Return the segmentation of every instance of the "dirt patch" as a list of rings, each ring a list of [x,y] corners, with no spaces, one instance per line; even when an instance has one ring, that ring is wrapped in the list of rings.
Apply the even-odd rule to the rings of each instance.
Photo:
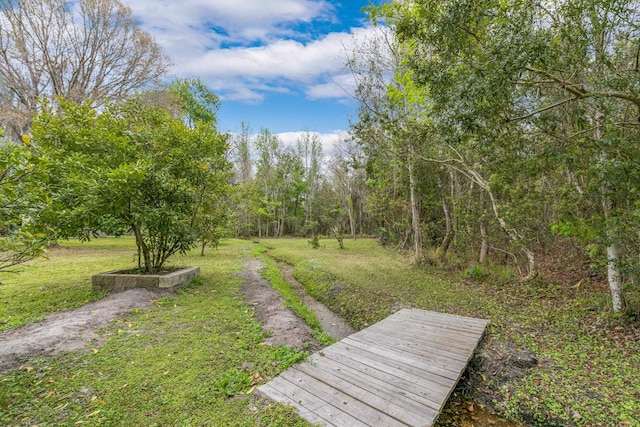
[[[42,322],[34,323],[12,330],[0,332],[0,374],[15,369],[33,359],[52,356],[60,352],[83,349],[90,345],[95,346],[100,345],[100,337],[96,334],[97,330],[106,326],[113,320],[134,309],[150,306],[160,297],[173,294],[167,290],[131,289],[123,292],[113,293],[103,299],[85,305],[77,309],[48,315]],[[313,338],[311,329],[289,309],[284,306],[282,297],[261,276],[262,263],[257,259],[245,262],[245,270],[238,275],[246,281],[242,288],[248,303],[255,309],[255,319],[262,324],[264,328],[272,333],[265,341],[268,345],[283,345],[293,348],[313,352],[323,347]]]
[[[133,289],[124,292],[111,294],[103,299],[85,305],[77,309],[53,314],[46,316],[44,321],[27,325],[20,328],[0,333],[0,373],[16,368],[27,361],[32,359],[54,355],[62,351],[77,350],[86,347],[91,341],[99,339],[95,331],[108,325],[110,321],[135,308],[141,308],[151,305],[155,299],[172,293],[166,290]]]
[[[290,266],[285,264],[280,264],[280,270],[284,279],[291,284],[295,292],[299,295],[306,306],[314,312],[324,332],[325,332],[335,339],[340,340],[356,332],[348,323],[328,309],[325,305],[319,302],[307,294],[306,290],[303,285],[294,278],[292,273],[294,269]]]
[[[291,348],[313,352],[323,347],[312,335],[312,331],[308,325],[288,308],[284,306],[284,301],[281,295],[271,287],[268,281],[262,278],[261,273],[263,266],[260,260],[249,260],[244,263],[245,268],[238,276],[246,282],[241,287],[248,304],[254,308],[254,318],[261,323],[264,329],[272,333],[265,341],[269,345],[283,345]]]

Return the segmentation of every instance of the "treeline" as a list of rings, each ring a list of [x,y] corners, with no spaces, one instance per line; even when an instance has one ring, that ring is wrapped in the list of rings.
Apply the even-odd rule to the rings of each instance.
[[[229,202],[230,225],[236,237],[279,237],[287,235],[304,236],[340,234],[349,234],[353,236],[371,233],[374,228],[366,207],[366,174],[356,164],[362,160],[359,148],[351,141],[343,141],[335,153],[324,153],[319,135],[311,132],[302,133],[294,146],[287,146],[266,128],[255,135],[251,135],[247,126],[243,125],[242,133],[234,136],[230,155],[234,165],[233,192]]]

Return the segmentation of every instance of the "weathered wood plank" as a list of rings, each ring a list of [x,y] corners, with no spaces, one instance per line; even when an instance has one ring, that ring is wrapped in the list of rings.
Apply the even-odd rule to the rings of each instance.
[[[448,385],[452,381],[456,381],[457,377],[456,373],[452,371],[433,364],[427,363],[419,357],[381,345],[378,343],[375,347],[369,342],[363,342],[350,337],[343,340],[344,344],[357,348],[368,351],[377,355],[383,359],[387,359],[396,364],[401,364],[405,366],[412,366],[424,371],[435,375],[443,378],[447,381],[440,384]]]
[[[446,345],[436,345],[418,334],[411,332],[404,332],[406,333],[385,334],[382,339],[377,334],[375,339],[382,340],[386,345],[391,345],[414,352],[423,352],[433,354],[434,356],[446,358],[448,360],[456,360],[466,364],[467,360],[467,355],[459,350],[453,349]],[[355,334],[350,337],[359,339],[360,335]]]
[[[443,337],[444,333],[436,334],[426,332],[422,335],[418,329],[408,332],[401,332],[392,327],[384,326],[370,332],[376,332],[374,333],[361,334],[367,336],[375,335],[379,340],[385,340],[393,337],[397,337],[409,342],[413,342],[417,344],[424,344],[430,347],[450,353],[452,358],[466,362],[468,353],[474,349],[478,342],[473,343],[469,342],[465,344],[460,344],[448,341]],[[349,338],[362,336],[358,334],[352,334]]]
[[[429,349],[418,347],[414,344],[391,337],[386,337],[382,340],[379,336],[367,336],[363,335],[359,336],[353,335],[349,338],[355,341],[372,345],[376,345],[380,348],[418,358],[432,365],[457,374],[460,365],[466,365],[467,361],[451,357],[451,352],[444,351],[436,349]]]
[[[440,313],[416,309],[404,309],[396,313],[398,318],[409,317],[411,316],[423,319],[428,324],[439,324],[453,326],[458,325],[462,326],[464,330],[474,331],[478,333],[482,333],[489,322],[485,319],[474,318],[450,314]]]
[[[423,338],[435,343],[444,344],[452,348],[458,349],[466,353],[469,349],[477,340],[470,336],[462,336],[457,332],[444,328],[435,328],[418,324],[412,326],[411,322],[385,322],[352,335],[402,335],[409,334],[415,336],[422,336]]]
[[[445,399],[449,391],[448,387],[429,382],[429,380],[420,376],[421,372],[415,374],[411,374],[398,368],[385,363],[358,355],[353,352],[346,349],[342,346],[337,346],[331,348],[324,352],[322,357],[326,357],[356,367],[370,375],[374,375],[378,378],[383,379],[422,396],[435,402]],[[428,388],[423,384],[430,384]]]
[[[350,366],[341,363],[326,357],[310,358],[309,363],[313,368],[327,372],[334,377],[342,379],[366,390],[402,408],[407,411],[417,414],[420,416],[426,415],[432,418],[437,414],[438,404],[421,396],[396,385],[389,381],[381,380],[374,376]],[[402,395],[407,399],[397,399],[397,395]],[[310,366],[307,364],[301,364],[300,366],[305,367]]]
[[[384,320],[350,336],[312,356],[305,362],[293,366],[268,383],[257,388],[260,395],[276,401],[293,405],[306,420],[331,427],[395,426],[430,426],[434,422],[460,377],[481,338],[488,321],[413,309],[403,309]]]
[[[299,371],[299,373],[304,373],[328,385],[342,390],[349,396],[374,408],[379,408],[394,420],[386,420],[394,425],[398,423],[402,423],[410,425],[413,421],[422,424],[430,422],[427,412],[421,412],[420,408],[412,405],[407,405],[406,402],[395,399],[393,395],[382,390],[367,390],[362,383],[355,382],[336,375],[317,366],[306,364],[299,364],[292,368],[292,372]]]
[[[335,351],[340,351],[357,361],[368,364],[375,363],[378,369],[388,372],[405,379],[412,379],[415,381],[422,381],[426,384],[429,384],[429,389],[447,394],[449,390],[451,380],[445,378],[427,371],[419,367],[388,358],[362,348],[358,348],[344,342],[339,346],[325,349],[324,354],[330,354]]]
[[[407,426],[405,424],[386,413],[379,409],[368,405],[357,398],[352,397],[349,393],[356,393],[351,389],[337,388],[320,381],[304,372],[300,371],[294,366],[281,374],[281,377],[289,381],[298,385],[329,404],[335,409],[336,413],[341,412],[347,414],[369,426],[392,427]]]
[[[310,409],[301,404],[302,400],[294,400],[299,395],[294,392],[289,396],[285,394],[288,387],[282,385],[282,380],[279,379],[274,379],[274,381],[260,386],[255,392],[261,397],[267,398],[273,401],[293,406],[298,410],[299,415],[314,425],[322,425],[326,427],[337,427],[332,422],[322,417],[322,408],[317,406],[313,409]],[[330,411],[326,416],[330,419],[334,411]],[[312,396],[310,401],[317,401],[316,397]],[[358,427],[366,427],[366,425],[362,424]],[[280,384],[277,383],[280,380]]]

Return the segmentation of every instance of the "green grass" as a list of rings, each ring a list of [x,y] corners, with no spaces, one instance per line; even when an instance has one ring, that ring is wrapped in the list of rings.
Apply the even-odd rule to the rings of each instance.
[[[0,275],[0,331],[17,327],[30,322],[42,320],[46,314],[76,308],[88,302],[102,298],[104,294],[91,292],[91,275],[117,268],[135,267],[135,242],[131,239],[115,239],[96,239],[87,244],[75,241],[67,242],[63,240],[61,248],[48,249],[47,258],[41,258],[16,267],[16,271]]]
[[[178,297],[160,299],[153,307],[137,311],[101,332],[105,343],[86,350],[29,362],[20,370],[0,376],[0,425],[174,425],[287,426],[306,425],[289,408],[261,403],[253,396],[252,389],[303,357],[304,353],[262,345],[264,334],[241,297],[237,273],[244,259],[263,253],[294,266],[294,275],[314,296],[360,329],[406,306],[490,319],[486,343],[506,341],[535,353],[542,363],[523,378],[497,383],[488,378],[485,385],[505,415],[537,425],[640,426],[640,326],[608,313],[607,289],[583,284],[569,290],[541,280],[526,284],[517,283],[507,271],[496,273],[472,268],[458,276],[453,273],[412,265],[393,249],[381,247],[374,240],[345,240],[346,250],[338,250],[335,240],[320,240],[320,248],[312,249],[305,239],[265,239],[258,245],[239,240],[223,241],[218,251],[209,251],[203,259],[195,253],[172,259],[172,265],[200,265],[203,279],[179,291]],[[39,319],[51,312],[76,307],[103,296],[90,291],[90,276],[99,271],[134,266],[135,245],[131,239],[98,239],[88,244],[63,242],[64,249],[50,251],[49,260],[38,260],[23,266],[21,273],[3,276],[0,288],[0,327],[6,329]],[[268,279],[285,295],[290,305],[304,317],[304,306],[280,276],[274,261],[265,262]],[[638,293],[630,293],[630,300],[638,302]]]
[[[500,272],[506,279],[502,282],[482,271],[483,281],[474,281],[479,271],[471,270],[456,277],[453,273],[410,265],[405,257],[393,250],[381,247],[373,240],[345,240],[346,250],[338,250],[333,241],[322,240],[320,249],[312,249],[304,239],[261,240],[271,256],[294,266],[294,276],[305,285],[310,294],[344,317],[357,329],[379,321],[401,307],[412,307],[490,319],[486,341],[504,340],[534,352],[543,363],[527,376],[504,384],[485,383],[506,416],[540,426],[553,425],[605,426],[626,425],[640,426],[640,325],[612,315],[607,310],[607,288],[584,285],[567,290],[557,285],[539,280],[524,285],[512,280],[512,275]],[[637,300],[638,295],[632,292],[628,297]]]
[[[106,426],[155,425],[195,426],[206,425],[245,426],[300,426],[308,425],[288,408],[280,405],[268,405],[252,396],[254,388],[306,356],[305,352],[297,352],[284,347],[272,347],[262,344],[265,334],[252,317],[252,311],[244,302],[239,290],[240,281],[235,274],[242,266],[242,259],[251,255],[251,249],[243,242],[221,245],[219,251],[210,251],[203,259],[195,254],[173,259],[174,264],[200,265],[202,273],[201,279],[180,290],[175,298],[160,298],[152,308],[136,310],[101,332],[104,345],[97,344],[84,351],[70,352],[51,358],[32,361],[20,369],[0,377],[0,425],[102,425]],[[69,307],[81,304],[91,298],[89,275],[105,269],[126,267],[123,262],[130,261],[132,241],[100,239],[67,252],[67,283],[75,279],[78,290],[64,296]],[[30,280],[23,276],[49,262],[55,263],[58,286],[63,287],[65,264],[63,250],[48,261],[42,260],[34,263],[15,276],[10,289],[14,296],[4,309],[11,313],[21,292],[14,287],[20,282],[23,296],[37,292],[45,275],[39,274]],[[30,307],[30,318],[42,317],[58,296],[51,292],[36,294],[43,302]],[[91,263],[90,268],[79,266]]]

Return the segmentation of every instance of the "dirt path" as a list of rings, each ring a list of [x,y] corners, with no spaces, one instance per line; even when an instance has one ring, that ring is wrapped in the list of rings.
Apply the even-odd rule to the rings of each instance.
[[[307,294],[304,286],[295,279],[292,274],[293,268],[285,264],[280,264],[280,269],[283,277],[289,282],[308,308],[312,310],[316,315],[324,331],[334,338],[338,340],[342,339],[356,332],[348,323],[328,309],[325,305],[319,302]]]
[[[261,273],[263,266],[261,261],[256,259],[244,262],[245,269],[238,274],[245,282],[241,287],[248,304],[254,307],[255,319],[262,324],[263,328],[272,333],[264,342],[269,345],[283,345],[300,350],[305,350],[313,352],[323,347],[313,336],[309,326],[284,305],[282,296],[274,289],[270,285],[268,281],[262,278]]]
[[[0,332],[0,374],[17,368],[28,361],[36,358],[52,356],[62,351],[78,350],[91,345],[97,347],[100,343],[96,331],[108,325],[112,320],[133,309],[150,306],[157,298],[171,294],[171,290],[153,291],[145,289],[134,289],[123,292],[110,294],[103,299],[85,305],[77,309],[48,315],[42,322],[34,323],[12,330]],[[258,259],[245,262],[245,268],[239,275],[245,282],[242,286],[242,290],[248,303],[255,308],[255,319],[262,324],[263,328],[273,333],[264,341],[271,345],[283,345],[302,350],[313,352],[323,347],[312,335],[311,329],[288,308],[284,306],[282,296],[261,276],[262,264]],[[339,339],[353,332],[350,327],[321,304],[306,295],[303,288],[292,276],[290,268],[282,273],[298,290],[305,302],[317,315],[325,331],[335,338]]]
[[[99,339],[95,331],[108,325],[111,320],[135,308],[141,308],[151,305],[155,299],[170,294],[170,291],[152,291],[144,289],[133,289],[123,292],[110,294],[103,299],[85,305],[77,309],[51,314],[45,317],[44,321],[27,325],[13,330],[5,331],[0,333],[0,373],[16,368],[26,361],[39,357],[51,356],[62,351],[83,349],[93,340]]]

